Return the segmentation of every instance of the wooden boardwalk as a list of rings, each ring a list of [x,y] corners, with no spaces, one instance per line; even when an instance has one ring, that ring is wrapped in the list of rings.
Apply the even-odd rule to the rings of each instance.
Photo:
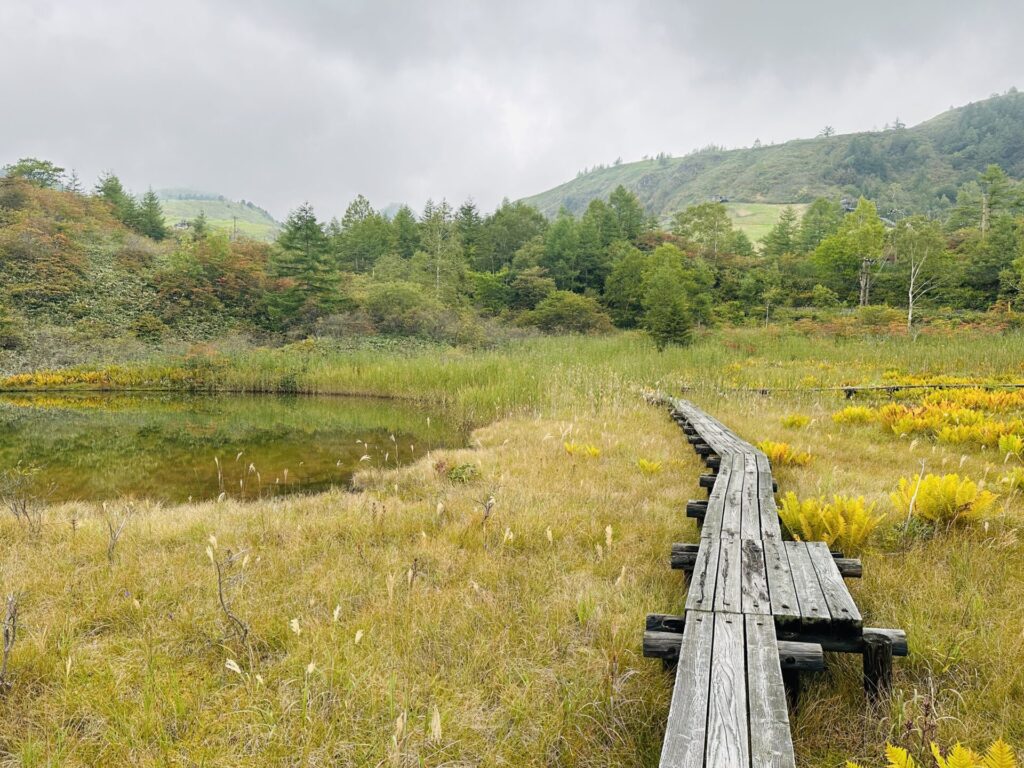
[[[892,656],[907,654],[906,635],[898,630],[864,628],[862,617],[843,580],[860,575],[861,563],[831,552],[824,543],[785,541],[774,496],[775,486],[767,456],[685,400],[670,400],[670,413],[714,474],[701,476],[701,485],[709,490],[708,500],[688,502],[686,514],[697,519],[701,529],[700,544],[675,544],[670,558],[672,566],[690,574],[684,615],[649,614],[644,639],[644,654],[675,665],[675,681],[661,759],[661,768],[796,768],[789,721],[789,701],[799,690],[799,673],[824,669],[824,650],[863,653],[865,661],[865,686],[874,693],[888,686]]]

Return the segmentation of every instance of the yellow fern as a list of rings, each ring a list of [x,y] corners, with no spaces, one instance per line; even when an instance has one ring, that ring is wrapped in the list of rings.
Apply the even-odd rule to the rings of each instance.
[[[564,447],[567,453],[572,456],[586,456],[592,458],[596,458],[600,456],[601,452],[599,448],[590,444],[579,444],[572,442],[565,442]]]
[[[1018,768],[1018,762],[1014,751],[1003,739],[998,739],[988,749],[983,759],[982,765],[986,768]]]
[[[1011,456],[1019,460],[1024,459],[1024,437],[1018,434],[1007,434],[1000,437],[998,443],[1000,454],[1007,458]]]
[[[994,505],[997,495],[982,489],[974,482],[957,474],[939,476],[928,474],[922,478],[918,474],[911,478],[900,478],[897,492],[890,495],[896,508],[900,513],[913,516],[937,525],[951,525],[976,521],[989,512]]]
[[[766,440],[758,443],[757,447],[764,452],[773,467],[786,466],[805,466],[811,461],[811,454],[807,452],[796,451],[786,442],[775,442]]]
[[[878,412],[873,408],[861,406],[851,406],[832,414],[833,421],[839,424],[865,424],[874,421],[878,416]]]
[[[659,473],[662,468],[662,462],[658,461],[653,461],[643,458],[639,458],[637,461],[637,465],[642,474],[647,475],[653,475]]]
[[[834,495],[829,502],[823,497],[800,500],[792,491],[782,498],[779,514],[786,527],[794,538],[805,541],[823,541],[849,554],[859,553],[884,517],[875,514],[875,504],[868,505],[863,497],[846,497]]]
[[[983,764],[979,755],[957,743],[944,758],[935,744],[931,745],[932,753],[936,761],[938,768],[982,768]]]
[[[808,416],[801,414],[789,414],[782,417],[780,421],[783,427],[795,429],[801,429],[805,427],[809,424],[810,420]]]
[[[990,745],[984,757],[958,743],[951,748],[944,756],[936,744],[931,744],[931,752],[936,768],[1019,768],[1015,752],[1007,743],[1000,739]],[[924,768],[904,749],[887,743],[885,750],[885,755],[888,762],[886,768]],[[846,761],[846,768],[862,768],[857,763]]]
[[[886,768],[919,768],[918,764],[909,754],[906,750],[890,744],[886,746],[885,754],[889,764]]]

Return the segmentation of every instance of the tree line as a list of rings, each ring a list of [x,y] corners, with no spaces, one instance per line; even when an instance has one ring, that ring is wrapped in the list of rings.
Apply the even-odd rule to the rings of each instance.
[[[525,202],[504,201],[492,212],[483,214],[471,200],[455,208],[448,201],[429,201],[419,215],[405,205],[389,216],[358,195],[339,217],[323,221],[308,203],[291,212],[274,244],[232,239],[210,230],[201,216],[186,233],[169,237],[154,194],[135,200],[112,173],[103,175],[90,196],[117,222],[159,244],[131,273],[139,283],[131,327],[142,338],[207,335],[231,328],[290,335],[384,333],[478,342],[491,328],[532,327],[547,332],[593,332],[616,328],[643,328],[658,346],[687,343],[696,327],[717,323],[768,322],[781,307],[831,309],[877,304],[905,308],[909,327],[921,305],[977,310],[1012,306],[1020,298],[1024,268],[1024,186],[993,165],[959,189],[955,206],[943,221],[915,214],[881,218],[874,202],[818,199],[801,211],[788,206],[765,237],[756,244],[732,224],[727,206],[716,201],[693,205],[660,222],[647,215],[634,194],[620,185],[605,199],[594,199],[579,217],[564,210],[551,221]],[[31,304],[22,290],[30,272],[54,261],[14,247],[13,213],[4,220],[0,195],[0,255],[20,281],[6,284],[6,300],[24,312],[73,300],[77,280],[87,281],[87,269],[60,274]],[[5,169],[5,180],[85,198],[61,169],[41,161],[24,160]],[[53,292],[63,280],[68,290]]]

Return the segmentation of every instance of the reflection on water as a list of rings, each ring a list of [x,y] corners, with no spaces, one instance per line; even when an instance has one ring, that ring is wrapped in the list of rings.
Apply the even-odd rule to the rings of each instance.
[[[52,500],[98,500],[129,496],[174,502],[215,498],[223,492],[233,497],[254,498],[283,493],[309,492],[348,484],[354,472],[364,466],[396,466],[416,459],[433,448],[465,444],[466,427],[452,414],[406,402],[360,398],[279,396],[219,396],[154,393],[0,394],[0,471],[21,463],[43,467],[40,476]]]

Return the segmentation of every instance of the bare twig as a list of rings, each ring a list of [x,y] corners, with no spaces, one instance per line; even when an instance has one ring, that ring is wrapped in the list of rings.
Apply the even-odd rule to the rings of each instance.
[[[493,494],[489,494],[487,498],[479,502],[483,509],[484,513],[482,521],[482,525],[487,522],[496,504],[496,500]]]
[[[115,549],[119,539],[127,523],[132,511],[130,504],[125,509],[123,514],[118,521],[110,515],[106,519],[106,523],[108,530],[107,558],[109,564],[113,565]]]
[[[4,471],[0,477],[0,499],[16,518],[28,531],[31,536],[36,537],[41,533],[43,521],[44,498],[38,495],[36,479],[41,469],[33,465],[25,466],[19,462],[14,468]]]
[[[215,569],[217,582],[217,589],[219,606],[242,643],[246,642],[249,632],[248,624],[238,616],[231,607],[227,592],[230,586],[239,578],[240,574],[232,573],[239,564],[244,565],[247,561],[246,550],[233,553],[228,549],[223,559],[216,554],[216,539],[211,537],[210,546],[207,547],[207,553]]]
[[[0,659],[0,690],[11,687],[8,678],[8,665],[10,656],[17,638],[18,616],[18,598],[14,593],[7,595],[5,614],[2,627],[3,645],[2,659]]]

